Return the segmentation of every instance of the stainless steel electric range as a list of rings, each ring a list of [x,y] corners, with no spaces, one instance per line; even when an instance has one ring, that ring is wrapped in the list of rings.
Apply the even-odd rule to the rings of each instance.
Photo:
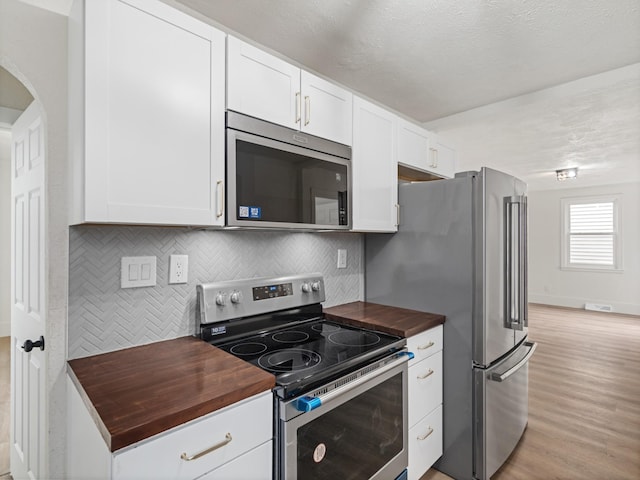
[[[272,278],[259,278],[197,285],[198,332],[202,339],[275,375],[274,404],[274,480],[303,480],[332,479],[356,480],[405,478],[407,463],[407,362],[411,354],[406,352],[406,339],[379,332],[330,322],[324,318],[321,304],[325,299],[324,279],[319,273]]]

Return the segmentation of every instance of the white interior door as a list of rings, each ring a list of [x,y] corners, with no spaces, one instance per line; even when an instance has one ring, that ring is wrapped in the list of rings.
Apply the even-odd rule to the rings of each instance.
[[[11,390],[11,420],[10,461],[11,473],[14,479],[33,479],[46,478],[45,454],[46,450],[46,352],[43,347],[29,345],[28,341],[44,341],[46,316],[45,299],[45,187],[44,170],[45,166],[44,131],[38,106],[33,102],[15,123],[12,130],[12,151],[11,168],[12,190],[11,220],[12,224],[11,257]]]

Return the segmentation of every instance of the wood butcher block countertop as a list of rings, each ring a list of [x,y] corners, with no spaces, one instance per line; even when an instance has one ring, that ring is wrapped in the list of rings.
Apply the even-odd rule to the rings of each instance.
[[[445,315],[436,314],[366,302],[358,301],[324,309],[324,314],[327,319],[360,327],[372,329],[398,336],[409,337],[444,323]]]
[[[112,452],[259,393],[270,390],[276,385],[274,376],[195,337],[185,337],[69,361],[69,373],[82,397],[108,446]]]

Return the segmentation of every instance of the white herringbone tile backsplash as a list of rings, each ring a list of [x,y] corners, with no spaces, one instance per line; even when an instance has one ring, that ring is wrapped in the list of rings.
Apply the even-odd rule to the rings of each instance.
[[[70,227],[68,356],[72,359],[167,339],[194,334],[196,283],[311,272],[323,272],[325,279],[327,300],[325,307],[359,300],[363,279],[363,235],[351,233],[303,233],[256,231],[219,231],[178,228],[99,226]],[[120,259],[124,256],[157,256],[157,286],[126,289],[120,289]],[[189,254],[188,284],[168,285],[168,264],[170,254]],[[337,248],[347,249],[348,269],[336,269]]]

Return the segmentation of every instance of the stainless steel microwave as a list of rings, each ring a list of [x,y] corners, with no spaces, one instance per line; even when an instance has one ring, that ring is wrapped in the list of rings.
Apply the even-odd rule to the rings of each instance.
[[[347,146],[234,112],[228,110],[226,121],[227,225],[233,226],[336,230],[351,228],[351,148]]]

